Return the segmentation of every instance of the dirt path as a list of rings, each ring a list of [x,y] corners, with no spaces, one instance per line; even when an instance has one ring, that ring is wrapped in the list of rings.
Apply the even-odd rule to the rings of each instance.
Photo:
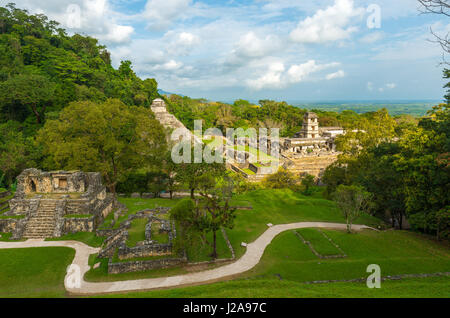
[[[148,290],[162,288],[178,287],[188,285],[199,284],[222,280],[245,272],[256,266],[259,262],[266,248],[277,235],[285,231],[302,228],[314,228],[347,229],[345,224],[319,222],[304,222],[272,226],[255,241],[247,245],[247,251],[240,259],[233,263],[213,269],[199,272],[169,277],[145,279],[114,282],[87,282],[82,279],[80,288],[73,288],[68,280],[70,275],[70,271],[66,276],[65,283],[66,290],[72,294],[81,295],[87,295],[126,292]],[[93,248],[79,242],[73,241],[55,241],[30,240],[23,242],[0,242],[0,249],[42,247],[64,247],[73,248],[77,251],[72,264],[79,266],[82,278],[89,269],[88,260],[90,254],[98,253],[99,248]],[[371,229],[363,225],[354,225],[353,229],[358,231],[364,229]]]

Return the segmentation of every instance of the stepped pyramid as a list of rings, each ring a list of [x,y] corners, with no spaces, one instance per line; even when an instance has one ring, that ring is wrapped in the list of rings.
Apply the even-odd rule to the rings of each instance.
[[[159,98],[154,100],[151,106],[151,109],[155,115],[156,118],[164,127],[172,130],[181,129],[186,138],[193,138],[195,142],[202,143],[202,141],[197,137],[193,135],[191,131],[184,126],[182,122],[177,119],[174,115],[169,113],[166,106],[165,101]]]

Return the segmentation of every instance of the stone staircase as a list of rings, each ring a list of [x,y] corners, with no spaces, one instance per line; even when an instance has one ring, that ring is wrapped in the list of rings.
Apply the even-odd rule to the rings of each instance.
[[[321,175],[326,168],[332,164],[337,160],[337,156],[329,155],[331,156],[327,156],[315,157],[315,156],[300,158],[291,159],[292,163],[289,165],[288,169],[292,172],[296,174],[307,173],[317,177]]]
[[[41,200],[39,206],[35,215],[31,216],[26,226],[24,231],[23,238],[32,239],[37,239],[48,238],[53,236],[56,224],[55,213],[58,201],[54,200]]]

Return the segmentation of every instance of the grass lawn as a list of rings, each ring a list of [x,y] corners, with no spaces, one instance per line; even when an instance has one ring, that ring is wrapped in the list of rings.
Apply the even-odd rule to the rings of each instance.
[[[343,259],[322,260],[316,257],[306,245],[291,231],[280,234],[267,249],[259,265],[236,280],[206,285],[167,290],[144,292],[137,292],[119,295],[113,297],[186,297],[190,298],[215,297],[339,297],[450,297],[450,277],[410,278],[397,281],[383,281],[379,290],[368,289],[365,283],[347,283],[305,284],[305,282],[320,280],[367,278],[366,268],[370,264],[380,264],[382,276],[404,274],[432,273],[450,271],[450,250],[447,245],[433,241],[421,235],[407,232],[397,232],[391,231],[379,233],[372,231],[364,231],[358,234],[348,234],[343,231],[324,230],[325,233],[345,251],[348,257]]]
[[[330,242],[319,230],[315,229],[300,229],[295,231],[302,236],[304,240],[310,242],[312,246],[319,254],[323,256],[338,255],[342,254],[337,247]]]
[[[238,258],[245,252],[245,248],[241,247],[241,242],[250,243],[257,239],[262,233],[268,229],[267,223],[281,224],[310,221],[321,221],[345,223],[344,218],[334,202],[322,198],[321,193],[317,192],[312,196],[307,196],[287,190],[259,190],[238,196],[234,200],[233,204],[237,206],[246,206],[251,205],[254,210],[240,210],[236,212],[236,220],[234,228],[227,231],[228,236],[236,252]],[[381,223],[381,221],[369,215],[364,215],[358,219],[355,223],[376,226]]]
[[[276,237],[266,250],[259,265],[232,281],[176,289],[114,295],[126,297],[450,297],[450,277],[414,278],[383,282],[381,290],[372,290],[360,283],[339,283],[312,285],[304,283],[317,280],[342,280],[368,277],[366,269],[369,264],[381,265],[382,276],[393,275],[450,272],[450,249],[448,243],[439,243],[425,236],[405,231],[391,231],[377,232],[368,230],[354,234],[338,231],[321,229],[325,234],[344,251],[347,257],[340,259],[320,259],[290,230]],[[286,190],[259,190],[235,198],[233,205],[253,206],[254,210],[238,210],[235,227],[226,231],[238,257],[246,251],[240,246],[241,242],[252,242],[267,229],[267,223],[280,224],[308,221],[323,221],[344,223],[344,219],[333,202],[323,199],[318,192],[309,197]],[[65,294],[61,291],[65,270],[73,256],[73,250],[61,248],[31,249],[31,258],[25,260],[24,250],[0,250],[0,295],[34,296],[39,295],[60,296]],[[111,281],[170,276],[217,267],[213,265],[190,267],[178,267],[145,272],[114,275],[107,275],[107,260],[101,260],[101,268],[87,272],[85,279],[89,281]],[[141,209],[175,205],[178,200],[154,199],[121,199],[133,214]],[[335,254],[323,235],[315,229],[302,229],[298,231],[320,252]],[[96,238],[93,233],[80,233],[60,239],[82,240],[98,247],[102,238]],[[188,251],[189,259],[199,261],[206,260],[211,250],[209,246],[205,246],[203,251],[199,247]],[[220,257],[231,257],[222,235],[218,235],[218,248]],[[366,215],[354,222],[376,226],[379,220]],[[51,282],[45,284],[45,291],[37,288],[46,278]],[[71,250],[71,257],[61,252],[57,253],[53,251]],[[91,256],[91,263],[99,261]],[[31,269],[23,264],[31,264]]]
[[[158,207],[172,207],[176,205],[181,199],[163,199],[159,198],[153,199],[131,198],[119,198],[119,202],[124,203],[129,211],[124,215],[120,216],[114,226],[114,228],[118,228],[123,221],[126,221],[131,214],[135,214],[140,211],[147,209],[154,209]]]
[[[102,245],[105,238],[103,237],[97,237],[95,233],[87,232],[77,232],[79,233],[65,235],[59,238],[49,238],[44,240],[49,241],[79,241],[93,247],[99,247]]]
[[[253,269],[243,276],[248,277],[256,277],[270,279],[279,279],[298,282],[306,282],[320,280],[343,280],[367,277],[366,269],[369,264],[380,264],[382,276],[393,275],[450,272],[450,250],[448,244],[441,244],[418,234],[400,231],[377,232],[368,230],[355,234],[348,234],[344,231],[322,230],[347,254],[347,258],[337,259],[320,259],[291,231],[284,232],[274,239],[266,250],[260,263]]]
[[[151,238],[152,240],[157,242],[160,244],[168,244],[169,242],[169,236],[167,232],[160,232],[161,226],[161,224],[156,222],[153,222],[151,226]]]
[[[145,227],[148,222],[148,218],[142,218],[140,219],[136,219],[131,222],[131,226],[129,230],[128,229],[129,236],[127,241],[126,244],[128,247],[135,247],[138,242],[145,241]]]
[[[50,248],[4,249],[0,249],[0,297],[65,297],[64,280],[67,266],[72,262],[75,252],[73,249],[61,247],[54,247]]]
[[[12,234],[13,233],[1,233],[0,231],[0,242],[16,242],[25,241],[26,239],[15,240],[11,240]]]
[[[448,298],[450,294],[450,286],[448,277],[433,277],[431,278],[419,278],[403,279],[399,281],[388,281],[382,282],[381,289],[368,289],[365,283],[343,283],[321,284],[303,284],[294,282],[256,279],[254,280],[237,280],[202,286],[198,286],[167,290],[161,290],[146,292],[109,295],[104,295],[99,297],[130,298]]]

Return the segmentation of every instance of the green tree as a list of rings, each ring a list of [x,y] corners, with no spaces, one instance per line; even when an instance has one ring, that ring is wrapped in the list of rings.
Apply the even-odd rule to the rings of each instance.
[[[13,108],[14,107],[22,107],[29,108],[34,115],[38,124],[42,123],[46,108],[51,101],[55,90],[55,85],[49,81],[46,77],[40,75],[28,74],[20,74],[0,84],[0,104],[3,104],[3,111],[6,111],[5,107]]]
[[[212,232],[213,236],[213,243],[212,241],[213,252],[211,256],[215,259],[217,258],[217,232],[222,228],[232,229],[234,227],[235,213],[236,209],[231,205],[231,201],[235,189],[235,185],[233,180],[226,172],[225,166],[219,169],[211,169],[202,176],[199,185],[199,193],[201,197],[201,207],[206,213],[206,232]]]
[[[347,232],[351,233],[353,222],[363,213],[368,211],[371,196],[369,192],[365,191],[362,187],[354,185],[349,186],[339,185],[334,194],[334,199],[344,216],[346,220],[347,226]]]
[[[277,172],[273,174],[268,176],[263,180],[263,184],[266,188],[275,189],[283,189],[287,188],[292,189],[297,185],[297,180],[294,174],[291,172],[283,168],[280,168]]]
[[[35,155],[37,150],[34,146],[31,139],[24,137],[17,122],[11,122],[11,121],[5,124],[0,124],[0,175],[5,178],[6,183],[10,186],[13,182],[13,179],[24,169],[33,166],[35,163]]]
[[[302,176],[301,181],[302,186],[304,187],[303,194],[304,194],[308,196],[312,194],[312,187],[314,186],[315,182],[315,177],[309,174],[305,174],[307,175]]]
[[[52,169],[80,169],[86,171],[97,171],[101,172],[110,191],[115,193],[116,185],[132,172],[144,168],[150,169],[156,166],[161,159],[161,155],[166,151],[166,140],[163,128],[155,118],[153,113],[148,109],[140,107],[128,107],[118,100],[112,99],[100,104],[90,102],[75,102],[63,110],[57,120],[49,120],[39,132],[38,140],[43,146],[43,150],[46,157],[45,166]]]

